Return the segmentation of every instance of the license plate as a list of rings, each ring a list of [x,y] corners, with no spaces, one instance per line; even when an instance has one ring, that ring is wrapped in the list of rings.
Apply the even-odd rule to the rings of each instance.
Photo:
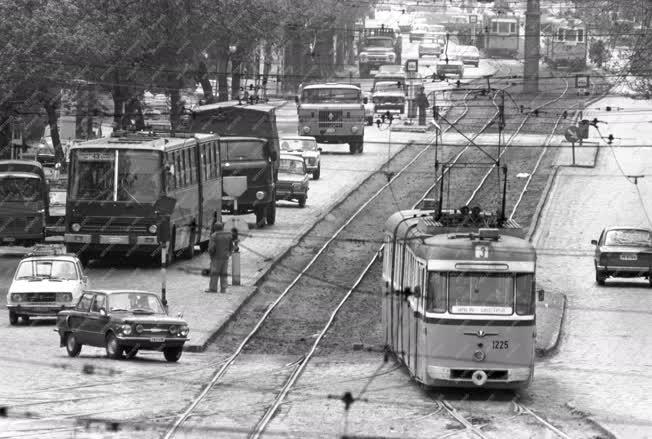
[[[165,341],[165,337],[152,337],[151,339],[150,337],[150,342],[157,343],[161,343]]]
[[[620,257],[621,260],[631,261],[635,261],[638,259],[636,254],[621,254]]]
[[[335,131],[335,129],[333,128],[329,128],[325,131],[328,133],[334,133]]]

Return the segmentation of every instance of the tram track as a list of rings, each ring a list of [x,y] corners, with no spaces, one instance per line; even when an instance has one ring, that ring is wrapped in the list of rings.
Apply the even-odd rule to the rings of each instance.
[[[336,239],[345,235],[345,229],[364,212],[367,207],[382,194],[386,196],[391,190],[390,186],[405,175],[422,157],[426,152],[431,151],[432,140],[404,166],[392,176],[390,180],[370,196],[320,247],[316,253],[299,273],[266,309],[253,328],[242,340],[236,349],[221,368],[217,370],[203,390],[184,411],[167,431],[163,437],[168,438],[174,437],[211,391],[222,379],[228,372],[234,363],[251,343],[254,337],[266,322],[273,321],[270,316],[281,302],[283,302],[299,282],[307,278],[312,282],[319,277],[315,276],[310,277],[306,274],[327,249],[333,244],[337,244]],[[362,272],[358,271],[352,284],[340,299],[337,305],[323,324],[310,348],[302,355],[297,366],[283,381],[283,385],[273,387],[278,390],[272,402],[267,404],[267,408],[264,413],[255,423],[249,437],[259,437],[265,430],[287,394],[294,385],[310,360],[315,353],[319,344],[330,327],[341,308],[376,261],[376,252]],[[469,113],[469,106],[466,100],[471,93],[471,90],[464,95],[465,109],[455,122],[456,124]],[[493,114],[476,136],[488,128],[497,114]],[[458,160],[471,144],[470,141],[463,150],[456,154],[454,160]],[[302,300],[310,300],[304,290]],[[349,277],[347,273],[340,277]]]

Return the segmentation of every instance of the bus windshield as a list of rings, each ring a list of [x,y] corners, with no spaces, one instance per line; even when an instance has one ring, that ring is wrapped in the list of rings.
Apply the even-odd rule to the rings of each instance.
[[[261,139],[262,140],[232,140],[228,141],[220,140],[220,152],[222,161],[262,160],[266,159],[265,149],[266,141]]]
[[[72,159],[72,183],[70,196],[72,200],[115,201],[146,203],[153,203],[160,197],[162,189],[162,159],[160,151],[100,149],[102,150],[75,150]],[[118,164],[116,173],[116,160]]]
[[[0,173],[0,202],[25,202],[42,201],[41,180],[38,176],[23,176],[1,175]]]
[[[302,93],[302,100],[307,103],[336,102],[358,103],[360,100],[360,92],[358,89],[348,88],[312,88],[310,89],[304,89]]]

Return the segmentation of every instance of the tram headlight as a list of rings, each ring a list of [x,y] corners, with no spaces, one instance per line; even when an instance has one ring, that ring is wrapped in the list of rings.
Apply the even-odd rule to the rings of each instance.
[[[311,130],[309,126],[304,126],[302,130],[306,134],[310,133]]]
[[[144,328],[142,324],[140,324],[136,326],[136,329],[135,327],[137,333],[142,333],[144,330]]]
[[[173,325],[169,327],[169,330],[170,334],[175,335],[179,330],[179,328],[175,325]]]
[[[157,225],[154,224],[154,225],[149,226],[148,231],[152,234],[156,234],[156,233],[158,229]]]
[[[352,126],[351,129],[352,133],[357,133],[359,129],[359,127],[357,126]]]
[[[473,360],[478,362],[482,361],[486,358],[486,354],[482,351],[480,350],[478,350],[474,352],[473,356]]]
[[[187,326],[182,326],[179,331],[179,335],[185,337],[188,335],[189,331],[189,327]]]
[[[81,225],[78,223],[73,223],[71,226],[71,230],[74,232],[79,232],[81,229]]]
[[[263,200],[265,196],[265,192],[263,191],[260,191],[256,192],[256,198],[259,200]]]

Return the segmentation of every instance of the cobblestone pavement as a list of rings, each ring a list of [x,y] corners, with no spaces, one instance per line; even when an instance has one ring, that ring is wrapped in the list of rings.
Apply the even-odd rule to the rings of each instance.
[[[606,286],[600,287],[596,284],[592,257],[594,248],[590,243],[590,239],[597,239],[602,228],[611,225],[631,225],[649,227],[650,221],[647,212],[651,210],[652,182],[647,176],[652,174],[652,151],[647,140],[652,133],[649,117],[652,107],[649,101],[637,101],[620,98],[609,98],[596,103],[587,116],[607,121],[608,125],[599,125],[603,135],[613,134],[616,138],[613,149],[601,144],[597,166],[593,169],[561,168],[533,240],[539,251],[538,280],[544,287],[564,292],[569,297],[566,320],[558,355],[540,366],[532,390],[541,397],[553,399],[562,398],[578,409],[591,414],[611,431],[624,438],[652,437],[652,418],[650,414],[650,395],[652,391],[652,355],[649,348],[652,344],[652,337],[649,332],[652,327],[652,296],[646,280],[608,280]],[[636,185],[622,175],[646,175]],[[625,111],[605,113],[605,106],[620,107]],[[592,128],[593,138],[598,133]]]

